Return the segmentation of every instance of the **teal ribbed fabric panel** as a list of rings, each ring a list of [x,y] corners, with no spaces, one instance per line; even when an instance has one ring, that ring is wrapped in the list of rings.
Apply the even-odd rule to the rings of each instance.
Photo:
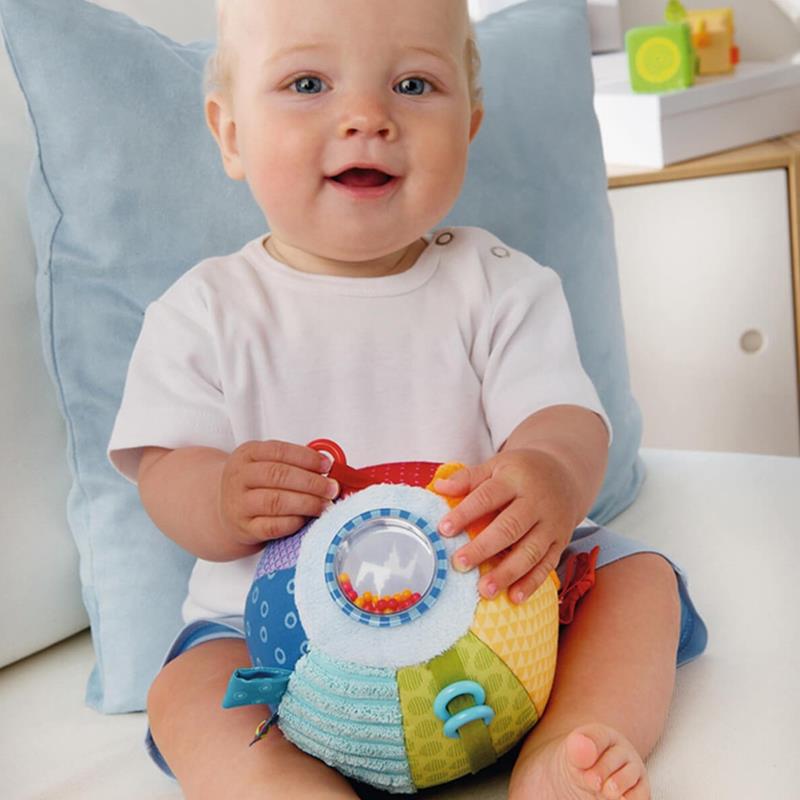
[[[280,727],[285,737],[304,750],[349,776],[391,792],[415,792],[406,753],[401,711],[395,669],[369,667],[336,661],[319,652],[312,651],[298,662],[280,706]]]

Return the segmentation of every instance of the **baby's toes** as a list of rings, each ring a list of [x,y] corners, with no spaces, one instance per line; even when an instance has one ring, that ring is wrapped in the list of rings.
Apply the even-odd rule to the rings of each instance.
[[[608,779],[630,763],[630,752],[629,748],[620,744],[612,744],[606,748],[592,766],[584,772],[584,777],[588,785],[598,792],[604,790],[603,796],[609,798],[618,798],[620,794],[614,795],[608,793]]]
[[[611,775],[603,784],[602,796],[610,800],[618,800],[622,798],[626,800],[650,800],[650,794],[647,776],[642,764],[637,757],[635,760],[629,761]]]

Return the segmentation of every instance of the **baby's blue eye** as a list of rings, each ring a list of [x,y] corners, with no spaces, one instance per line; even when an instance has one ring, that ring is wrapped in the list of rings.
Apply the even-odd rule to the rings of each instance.
[[[425,86],[430,87],[431,91],[433,88],[429,82],[419,77],[412,77],[401,80],[397,85],[396,89],[398,93],[419,96],[425,94]]]
[[[297,93],[310,94],[321,93],[324,82],[319,78],[311,76],[304,76],[292,82],[292,86],[296,88]]]

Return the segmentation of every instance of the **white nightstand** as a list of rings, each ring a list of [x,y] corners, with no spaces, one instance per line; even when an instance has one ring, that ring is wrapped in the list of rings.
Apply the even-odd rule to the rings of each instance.
[[[644,414],[644,446],[800,455],[800,414],[798,405],[800,278],[800,133],[790,136],[653,171],[609,165],[609,196],[615,220],[623,308],[633,389]]]

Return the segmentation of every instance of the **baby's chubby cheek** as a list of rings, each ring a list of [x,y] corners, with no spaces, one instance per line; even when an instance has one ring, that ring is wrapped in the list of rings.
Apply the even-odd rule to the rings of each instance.
[[[467,163],[465,150],[463,158],[459,158],[457,153],[449,153],[447,158],[421,166],[408,175],[407,196],[411,206],[410,211],[416,209],[419,214],[428,217],[430,227],[434,227],[449,213],[457,200],[463,186]]]
[[[246,170],[247,181],[254,198],[264,214],[272,219],[290,218],[307,210],[309,196],[320,191],[322,184],[321,178],[313,185],[309,185],[309,179],[287,164],[286,159],[261,159],[256,163],[248,164]],[[306,199],[302,202],[304,194]]]

